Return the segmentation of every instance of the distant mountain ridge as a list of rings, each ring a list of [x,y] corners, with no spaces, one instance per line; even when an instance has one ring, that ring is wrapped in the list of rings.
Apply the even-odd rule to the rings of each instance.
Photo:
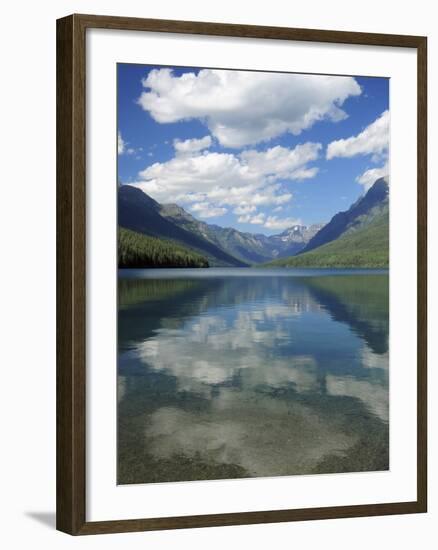
[[[219,226],[199,221],[181,207],[175,204],[162,204],[160,210],[161,214],[167,219],[182,228],[193,233],[201,236],[245,263],[259,263],[271,258],[265,247],[254,235],[242,233],[232,228],[223,228]]]
[[[379,178],[364,196],[360,197],[348,210],[336,214],[327,224],[295,225],[276,235],[252,234],[198,220],[178,204],[160,204],[138,188],[126,185],[120,187],[118,202],[119,207],[118,218],[120,226],[144,235],[174,242],[204,257],[210,266],[244,267],[255,264],[265,264],[283,266],[322,267],[326,266],[339,267],[357,266],[382,267],[388,265],[389,229],[389,198],[388,183],[385,178]]]
[[[305,245],[321,228],[322,223],[309,226],[301,225],[296,225],[277,235],[270,236],[241,232],[233,228],[222,227],[204,222],[197,219],[177,204],[160,204],[138,188],[128,185],[124,185],[119,188],[118,202],[119,206],[118,218],[120,226],[149,236],[173,240],[207,257],[210,265],[215,266],[228,266],[241,267],[266,262],[273,259],[291,256],[302,250]]]
[[[383,268],[389,266],[389,190],[387,181],[382,178],[375,182],[368,192],[351,206],[347,211],[336,214],[329,223],[318,232],[309,242],[306,247],[295,256],[281,259],[271,262],[267,265],[282,267],[368,267]]]
[[[310,226],[296,225],[277,235],[269,236],[242,232],[230,227],[224,227],[199,221],[177,204],[162,204],[160,211],[164,217],[179,226],[203,237],[242,261],[250,264],[265,262],[273,258],[290,256],[295,254],[302,249],[309,240],[322,228],[324,224],[317,224]]]
[[[360,227],[364,226],[368,223],[387,205],[389,189],[386,178],[379,178],[373,185],[364,196],[360,197],[347,211],[340,212],[333,217],[325,226],[312,237],[300,253],[308,252],[330,242],[334,241],[346,232],[356,230]]]
[[[182,228],[162,216],[160,212],[160,204],[136,187],[123,184],[118,191],[118,226],[152,237],[169,239],[188,247],[206,257],[210,265],[241,267],[248,265],[229,254],[206,239]]]
[[[313,224],[311,225],[295,225],[287,229],[280,234],[271,236],[269,238],[270,242],[275,244],[280,250],[278,257],[284,257],[290,255],[290,251],[292,250],[294,254],[299,253],[314,236],[323,228],[325,224]]]

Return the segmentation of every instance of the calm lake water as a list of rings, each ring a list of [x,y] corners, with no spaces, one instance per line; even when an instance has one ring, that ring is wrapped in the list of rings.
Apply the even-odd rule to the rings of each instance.
[[[375,270],[209,269],[119,270],[118,359],[118,480],[119,484],[247,477],[385,470],[389,467],[388,407],[388,272]]]

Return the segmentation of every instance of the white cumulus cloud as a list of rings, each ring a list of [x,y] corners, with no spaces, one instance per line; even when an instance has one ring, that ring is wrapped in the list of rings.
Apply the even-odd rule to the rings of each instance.
[[[268,216],[263,226],[269,229],[277,229],[279,230],[288,228],[295,225],[301,225],[301,220],[296,218],[279,218],[275,216]]]
[[[195,153],[201,151],[210,147],[212,143],[211,136],[208,135],[204,137],[199,139],[188,139],[183,141],[176,138],[173,143],[175,151],[180,154]]]
[[[245,151],[239,154],[221,153],[209,151],[178,154],[167,162],[156,162],[140,172],[138,181],[134,184],[159,202],[175,202],[183,204],[202,204],[204,208],[198,207],[197,213],[208,214],[227,207],[233,207],[236,215],[247,215],[255,212],[256,208],[263,206],[281,206],[291,201],[292,195],[285,186],[284,181],[305,179],[316,175],[317,169],[308,165],[318,158],[321,145],[317,143],[306,143],[291,149],[278,146],[264,151]]]
[[[389,170],[388,162],[389,144],[390,118],[389,111],[385,110],[379,117],[356,136],[331,142],[327,147],[326,158],[331,159],[337,157],[353,157],[359,155],[371,155],[371,162],[383,165],[368,169],[355,179],[356,181],[363,186],[365,191],[369,189],[377,179],[388,176]]]
[[[118,147],[118,154],[123,154],[125,150],[125,143],[122,137],[120,132],[118,132],[118,143],[117,141]]]
[[[248,223],[256,225],[262,225],[264,224],[266,215],[263,213],[257,213],[259,214],[251,215],[247,215],[241,216],[238,218],[238,222],[241,223]]]
[[[364,186],[365,191],[369,189],[376,181],[378,179],[384,177],[388,177],[389,169],[388,165],[386,162],[385,165],[381,167],[373,168],[367,170],[362,174],[356,178],[357,182]]]
[[[316,167],[308,168],[306,163],[316,160],[322,145],[318,143],[307,142],[309,143],[297,145],[294,149],[290,149],[280,146],[276,146],[264,151],[251,150],[243,151],[240,156],[252,170],[256,171],[266,176],[272,175],[276,178],[293,179],[305,179],[312,178],[316,175],[318,170]]]
[[[199,203],[194,203],[190,208],[192,212],[196,213],[199,217],[204,218],[218,217],[221,216],[227,212],[227,209],[223,207],[215,207],[207,202],[203,202]]]
[[[171,123],[191,119],[198,119],[205,123],[211,133],[223,146],[237,148],[269,140],[287,132],[297,135],[320,120],[338,121],[348,116],[341,108],[347,98],[361,94],[361,88],[353,77],[275,73],[263,73],[247,71],[219,70],[205,69],[176,76],[170,68],[153,69],[142,82],[145,89],[138,99],[139,105],[159,123]]]
[[[377,160],[387,154],[389,146],[389,111],[385,110],[379,117],[356,136],[353,136],[346,139],[342,139],[331,142],[328,146],[326,156],[328,160],[336,157],[352,157],[358,155],[368,155],[370,154],[374,156],[373,160]]]
[[[123,139],[121,134],[119,130],[118,135],[118,142],[117,140],[118,154],[120,155],[125,154],[129,155],[133,155],[138,152],[143,150],[142,149],[141,147],[137,150],[131,147],[128,147],[128,143]]]
[[[251,213],[256,211],[256,206],[252,205],[248,205],[246,206],[239,206],[234,209],[233,212],[234,213],[238,215],[243,215]]]
[[[301,225],[301,221],[300,219],[288,217],[284,218],[280,218],[275,215],[267,215],[264,213],[257,213],[259,214],[252,215],[250,214],[239,216],[238,221],[240,223],[248,223],[256,225],[260,225],[268,229],[273,230],[282,230],[290,227],[296,225]]]

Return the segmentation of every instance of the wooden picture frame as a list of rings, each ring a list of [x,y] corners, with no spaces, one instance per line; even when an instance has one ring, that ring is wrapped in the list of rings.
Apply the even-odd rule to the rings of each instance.
[[[427,333],[426,280],[427,170],[427,41],[426,37],[210,23],[160,20],[76,14],[57,20],[57,529],[75,535],[230,525],[236,525],[427,512],[427,379],[426,375]],[[397,47],[416,49],[418,64],[417,80],[418,100],[417,106],[418,136],[417,158],[418,166],[418,268],[417,429],[417,500],[405,502],[234,513],[90,522],[86,520],[86,252],[85,132],[86,122],[85,95],[86,66],[85,33],[91,28],[251,38]]]

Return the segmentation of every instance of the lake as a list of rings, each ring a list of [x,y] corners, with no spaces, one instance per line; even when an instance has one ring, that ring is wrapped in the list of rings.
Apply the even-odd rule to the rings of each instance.
[[[388,392],[389,364],[388,344],[389,314],[388,272],[384,270],[211,268],[207,269],[171,269],[119,270],[118,357],[118,484],[387,470],[389,466]]]

